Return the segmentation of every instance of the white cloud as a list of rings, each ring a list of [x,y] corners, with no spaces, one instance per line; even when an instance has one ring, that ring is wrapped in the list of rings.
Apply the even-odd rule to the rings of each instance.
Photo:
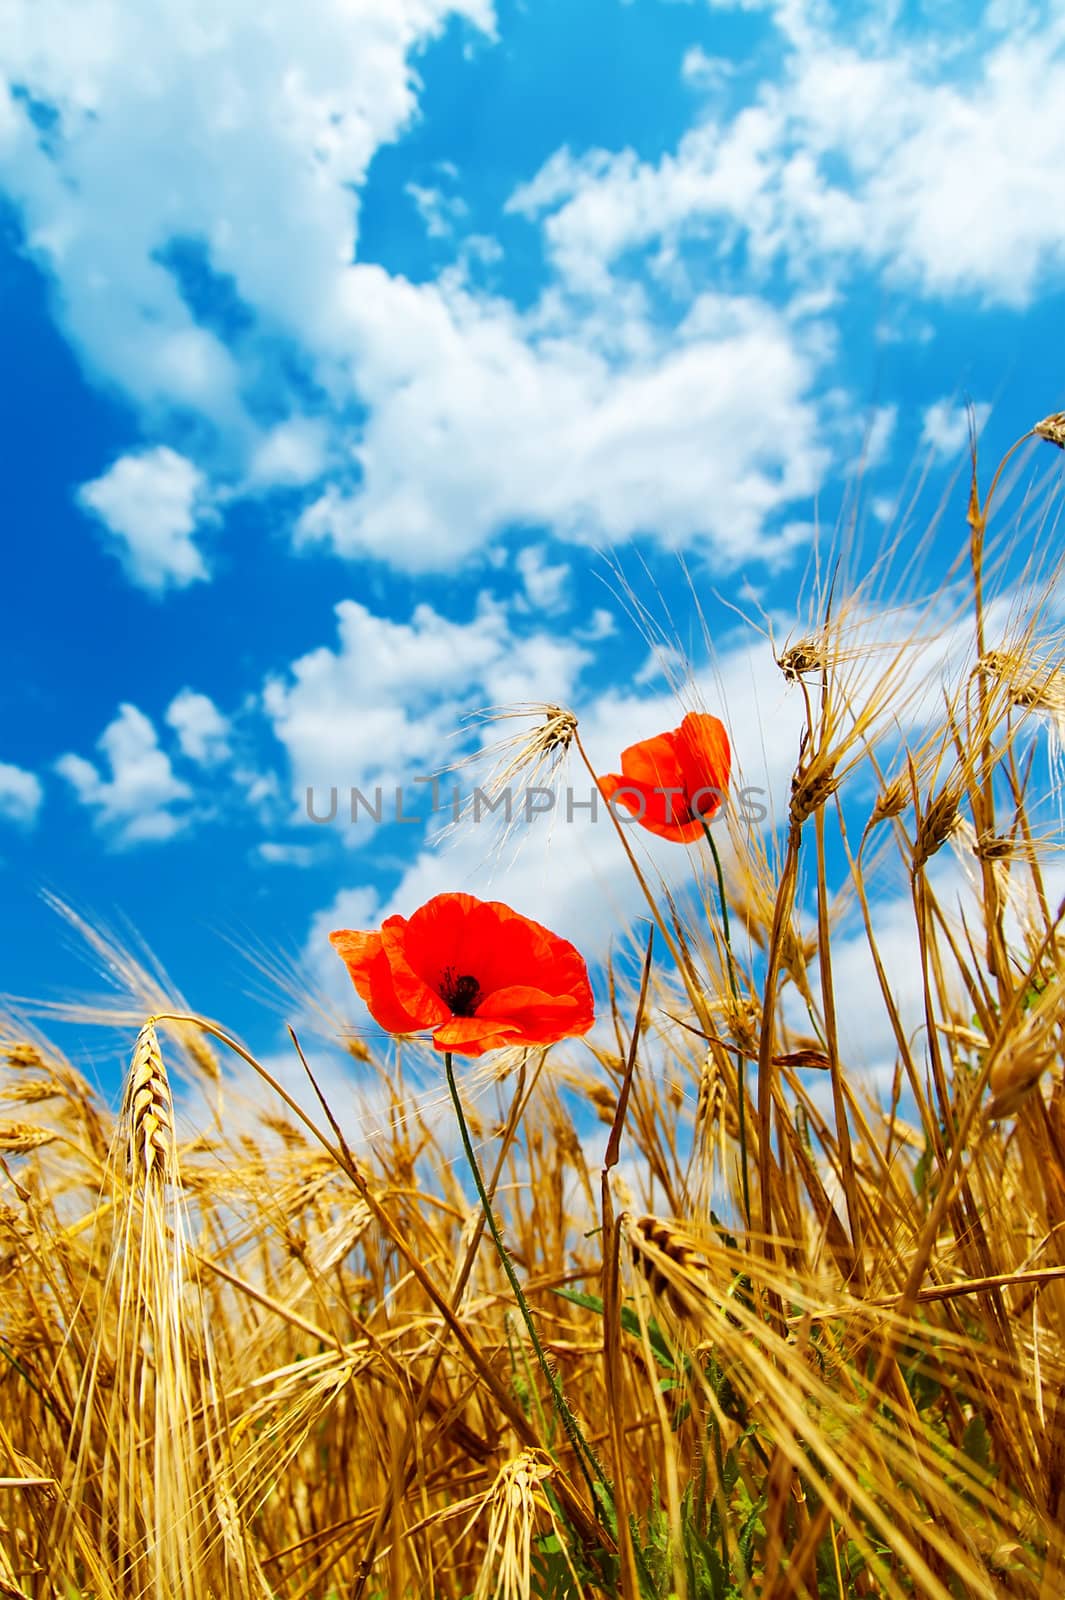
[[[305,945],[304,962],[310,979],[314,999],[336,1006],[344,1015],[353,1013],[351,980],[328,940],[329,932],[344,928],[359,930],[379,927],[383,917],[378,896],[369,888],[350,888],[338,892],[331,904],[313,915]]]
[[[299,487],[311,483],[323,473],[328,460],[328,431],[325,423],[320,419],[297,416],[277,425],[268,431],[254,448],[249,469],[249,477],[252,484],[265,487],[284,486]]]
[[[879,171],[871,159],[867,167],[868,216],[880,219],[874,247],[890,258],[894,237],[901,237],[900,268],[919,277],[927,289],[940,293],[974,290],[989,299],[1023,307],[1032,300],[1044,273],[1065,263],[1065,245],[1051,219],[1065,209],[1065,128],[1057,111],[1065,94],[1065,60],[1050,38],[1006,40],[988,57],[982,78],[968,88],[918,86],[919,115]]]
[[[312,846],[282,843],[274,841],[264,841],[259,844],[256,854],[264,862],[271,865],[286,865],[304,868],[311,866],[316,858],[316,852]]]
[[[575,636],[588,643],[597,642],[611,636],[616,632],[617,626],[616,620],[612,612],[602,607],[598,607],[593,610],[590,619],[586,626],[578,631]]]
[[[483,595],[470,623],[453,623],[425,604],[418,605],[405,623],[378,616],[353,600],[337,605],[338,647],[323,646],[295,660],[285,678],[272,678],[265,686],[262,703],[290,760],[294,787],[302,803],[306,788],[315,789],[315,811],[328,812],[328,790],[356,787],[369,797],[377,784],[388,788],[438,771],[457,756],[456,729],[463,713],[479,706],[566,696],[588,657],[580,645],[542,633],[514,637],[505,608]]]
[[[164,445],[137,454],[120,457],[100,478],[82,485],[77,495],[82,505],[98,517],[115,541],[122,564],[131,581],[151,591],[161,592],[169,586],[182,587],[210,576],[193,536],[199,524],[209,513],[204,475],[191,461]]]
[[[327,937],[329,932],[337,928],[365,929],[379,924],[382,919],[379,899],[373,890],[362,888],[344,890],[338,893],[328,910],[315,914],[312,924],[312,935],[316,941],[321,937]]]
[[[930,447],[941,460],[954,460],[967,450],[969,439],[969,412],[966,406],[949,397],[944,397],[925,408],[922,414],[921,442]],[[981,403],[973,406],[973,418],[978,436],[992,410],[989,404]]]
[[[0,181],[22,212],[30,250],[57,282],[56,312],[87,364],[149,409],[191,406],[227,428],[248,429],[239,361],[216,334],[197,321],[197,307],[166,252],[175,240],[202,242],[213,272],[230,277],[235,294],[272,328],[301,336],[339,268],[353,256],[358,190],[378,146],[395,138],[415,113],[418,81],[409,56],[457,17],[490,36],[495,25],[491,0],[313,0],[298,12],[283,0],[231,0],[222,10],[207,0],[163,0],[149,12],[96,0],[21,0],[0,43],[0,70],[56,115],[55,138],[46,150],[23,103],[0,122]]]
[[[81,803],[95,813],[94,820],[117,849],[143,843],[165,841],[187,827],[192,820],[189,811],[171,809],[193,799],[191,789],[174,775],[168,755],[160,749],[153,723],[136,707],[126,702],[97,742],[110,770],[110,779],[102,777],[96,765],[71,752],[56,760],[55,769],[72,785]]]
[[[357,193],[377,147],[395,138],[417,109],[411,53],[456,16],[490,36],[495,18],[487,0],[317,0],[299,17],[279,1],[234,0],[225,10],[167,0],[154,22],[87,0],[73,21],[58,0],[44,0],[0,47],[0,65],[57,116],[48,155],[23,107],[14,105],[0,147],[0,179],[21,211],[31,251],[56,283],[55,312],[90,370],[128,396],[154,433],[175,407],[206,422],[195,469],[156,452],[130,458],[140,478],[100,479],[83,496],[120,535],[134,579],[157,589],[207,576],[193,537],[207,479],[215,502],[273,485],[308,485],[331,463],[354,463],[303,515],[299,537],[417,571],[450,569],[477,552],[508,522],[542,526],[576,542],[607,542],[644,534],[671,546],[699,544],[727,563],[774,553],[772,518],[815,490],[827,461],[812,397],[821,364],[783,319],[753,301],[722,302],[707,325],[689,321],[675,339],[658,326],[638,293],[579,310],[556,295],[524,312],[463,285],[472,245],[440,282],[413,285],[357,260]],[[330,422],[303,417],[289,355],[326,398]],[[267,381],[291,418],[266,428],[251,413]],[[454,213],[453,171],[442,189],[415,193],[439,228],[443,196]],[[224,302],[239,312],[231,329],[214,316]],[[162,485],[144,483],[148,466],[171,471]]]
[[[551,615],[567,609],[569,602],[568,592],[571,575],[571,568],[567,563],[549,564],[544,546],[526,546],[518,553],[516,564],[523,584],[525,601],[534,613]]]
[[[643,538],[703,552],[721,567],[784,559],[837,448],[822,399],[847,273],[869,269],[934,295],[968,292],[1020,306],[1065,259],[1056,220],[1065,208],[1065,65],[1059,24],[988,36],[986,50],[934,35],[917,42],[868,19],[845,41],[828,8],[780,4],[770,10],[784,46],[783,70],[757,84],[739,111],[707,103],[697,124],[657,163],[627,151],[558,152],[510,198],[509,209],[539,223],[559,278],[526,310],[476,288],[472,242],[437,282],[410,283],[358,258],[358,195],[376,150],[402,133],[417,111],[416,51],[458,17],[490,39],[496,22],[489,0],[315,0],[299,14],[282,2],[163,0],[150,25],[132,8],[24,0],[0,47],[6,75],[56,114],[53,134],[42,140],[23,102],[8,98],[0,115],[0,179],[20,212],[30,252],[54,281],[56,315],[90,371],[132,401],[152,437],[176,408],[199,423],[196,464],[158,450],[129,457],[143,484],[114,468],[82,494],[119,536],[128,571],[148,588],[190,583],[208,575],[194,536],[210,490],[211,501],[334,477],[299,519],[298,541],[420,572],[457,570],[513,523],[586,546]],[[410,188],[436,233],[455,220],[457,174]],[[737,280],[775,292],[781,264],[796,293],[785,310],[726,290]],[[684,59],[692,88],[721,77],[718,65],[696,50]],[[304,416],[308,382],[322,398],[323,417]],[[266,391],[284,421],[264,424],[258,404]],[[142,482],[151,465],[164,493]]]
[[[670,680],[675,677],[683,677],[684,669],[684,658],[675,646],[660,643],[651,648],[643,664],[634,674],[633,681],[636,685],[644,686],[662,679]]]
[[[278,799],[279,787],[277,775],[273,771],[262,772],[246,768],[236,768],[233,773],[234,781],[243,789],[248,803],[258,808],[264,816],[269,816],[273,809],[272,802]]]
[[[541,631],[522,637],[512,635],[505,641],[499,657],[481,679],[482,704],[502,706],[520,703],[561,700],[565,702],[572,698],[580,671],[591,659],[590,654],[566,634],[551,634]]]
[[[467,217],[469,208],[461,197],[446,194],[440,187],[418,185],[410,181],[405,187],[405,191],[414,203],[423,222],[428,236],[432,239],[443,239],[451,237],[460,223]]]
[[[213,766],[227,760],[231,753],[228,741],[230,725],[208,696],[185,688],[172,700],[165,714],[165,720],[176,732],[182,753],[191,760],[202,766]]]
[[[303,514],[297,533],[302,544],[324,539],[343,555],[371,555],[412,571],[453,570],[510,522],[548,525],[560,537],[582,543],[607,543],[645,534],[670,547],[697,544],[724,565],[776,555],[780,543],[766,525],[788,505],[813,493],[827,464],[812,393],[823,351],[807,348],[782,316],[758,300],[703,295],[668,336],[642,313],[638,300],[599,308],[589,324],[550,301],[524,320],[506,303],[472,295],[453,283],[411,285],[372,266],[352,267],[345,279],[342,342],[355,350],[359,386],[372,408],[355,452],[360,482],[348,493],[333,485]]]
[[[875,407],[865,429],[859,460],[855,465],[867,470],[882,464],[888,455],[896,427],[898,410],[896,405],[888,404]]]
[[[0,762],[0,818],[28,828],[35,823],[43,798],[43,790],[40,781],[35,774],[12,764]]]
[[[682,60],[681,75],[684,81],[694,87],[707,92],[718,90],[735,74],[735,64],[726,58],[709,56],[699,45],[689,47]]]
[[[1065,126],[1056,109],[1065,98],[1065,32],[1060,21],[994,39],[962,60],[955,40],[926,35],[916,44],[884,29],[870,33],[864,50],[832,28],[827,17],[779,8],[775,17],[789,44],[783,80],[762,83],[756,97],[729,119],[708,115],[657,163],[642,161],[631,151],[557,152],[509,201],[512,212],[545,218],[545,236],[560,272],[574,285],[601,292],[622,253],[658,242],[669,253],[683,235],[697,236],[710,269],[744,240],[750,253],[748,276],[781,258],[801,280],[840,270],[842,261],[877,266],[931,294],[977,293],[989,300],[1017,306],[1029,304],[1046,274],[1065,265],[1065,248],[1057,221],[1065,206]],[[695,56],[689,66],[698,79],[703,59]]]

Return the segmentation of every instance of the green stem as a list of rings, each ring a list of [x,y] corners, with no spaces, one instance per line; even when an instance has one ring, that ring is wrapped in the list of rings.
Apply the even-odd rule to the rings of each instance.
[[[701,818],[702,826],[715,866],[724,943],[726,951],[728,980],[733,1001],[738,1003],[739,993],[731,942],[730,922],[722,866],[719,853],[708,823]],[[750,1227],[751,1212],[746,1120],[746,1059],[741,1053],[737,1059],[739,1136],[741,1155],[742,1186],[746,1225]]]
[[[721,860],[709,826],[704,818],[700,818],[704,834],[709,845],[715,866],[724,942],[726,951],[728,976],[731,994],[734,1001],[738,1000],[739,994],[731,945],[730,922]]]
[[[548,1384],[556,1411],[579,1462],[595,1506],[599,1509],[600,1503],[592,1474],[605,1492],[607,1504],[612,1504],[612,1490],[587,1442],[550,1366],[532,1318],[531,1312],[498,1228],[473,1147],[454,1076],[452,1054],[446,1051],[444,1058],[448,1088],[457,1117],[464,1151],[471,1170],[482,1209],[499,1258],[525,1324],[536,1358]]]

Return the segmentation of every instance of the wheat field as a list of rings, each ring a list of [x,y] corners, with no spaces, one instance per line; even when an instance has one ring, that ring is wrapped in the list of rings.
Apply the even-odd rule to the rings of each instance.
[[[23,1012],[0,1019],[0,1595],[115,1600],[563,1597],[1021,1597],[1056,1600],[1065,1592],[1065,1119],[1059,802],[1046,756],[1065,728],[1065,670],[1054,527],[1025,510],[995,543],[992,501],[975,461],[960,579],[965,609],[932,601],[921,619],[959,641],[930,693],[917,629],[885,644],[886,597],[830,568],[805,633],[777,653],[780,677],[802,701],[806,729],[779,828],[721,830],[722,880],[704,843],[690,847],[691,896],[666,894],[626,829],[617,836],[646,898],[646,924],[623,931],[590,1040],[506,1055],[462,1075],[459,1091],[505,1245],[576,1433],[553,1398],[467,1176],[444,1094],[413,1094],[440,1066],[424,1048],[346,1037],[354,1093],[373,1097],[377,1136],[360,1143],[330,1095],[295,1097],[236,1040],[79,918],[73,921],[125,983],[129,1066],[119,1109],[108,1108]],[[868,999],[894,1043],[876,1102],[839,1043],[836,955],[843,926],[862,929],[877,980]],[[877,942],[877,885],[892,873],[904,886],[922,1023],[908,1027]],[[506,755],[505,776],[582,761],[579,711],[553,707]],[[967,897],[939,892],[944,860],[958,862]],[[1050,417],[1033,431],[1061,447],[1065,423]]]

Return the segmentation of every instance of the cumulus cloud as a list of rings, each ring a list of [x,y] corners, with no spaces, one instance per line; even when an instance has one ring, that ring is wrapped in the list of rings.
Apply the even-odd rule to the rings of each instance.
[[[255,852],[261,861],[270,865],[284,865],[305,868],[313,865],[317,854],[312,846],[272,841],[262,841]]]
[[[422,220],[429,239],[446,239],[451,237],[460,223],[467,217],[469,209],[461,197],[447,194],[441,187],[410,182],[405,187],[405,191],[413,202]]]
[[[32,826],[35,822],[43,800],[43,789],[39,779],[34,773],[12,764],[0,762],[0,819],[26,827]]]
[[[115,848],[168,840],[188,826],[192,815],[185,806],[192,798],[192,790],[174,774],[169,757],[160,747],[153,723],[135,706],[126,702],[101,736],[97,744],[111,773],[105,778],[96,765],[74,753],[63,754],[55,763],[56,770],[71,784],[81,804],[94,813],[94,821]]]
[[[549,563],[543,546],[526,546],[519,551],[516,564],[523,585],[525,601],[531,610],[540,614],[552,614],[565,610],[568,605],[568,592],[571,574],[570,566],[565,563]]]
[[[57,284],[56,312],[88,366],[147,407],[191,406],[224,426],[250,428],[238,360],[201,316],[196,292],[170,247],[193,240],[204,253],[209,278],[226,280],[238,302],[278,331],[300,333],[355,247],[358,188],[379,145],[395,138],[415,112],[418,82],[409,57],[455,17],[490,36],[495,25],[491,0],[318,0],[297,14],[284,0],[233,0],[222,10],[205,0],[164,0],[150,14],[97,1],[23,0],[0,48],[5,79],[49,112],[54,137],[42,141],[27,99],[11,104],[0,126],[0,180],[22,212],[30,250]]]
[[[328,940],[329,933],[337,929],[368,929],[380,925],[382,915],[378,895],[369,888],[355,887],[339,891],[331,903],[313,915],[305,946],[304,961],[314,999],[335,1007],[343,1014],[353,1012],[351,980]]]
[[[412,122],[420,86],[411,59],[452,20],[491,41],[496,20],[489,0],[320,0],[298,16],[280,0],[233,0],[222,16],[204,0],[165,0],[150,26],[130,8],[24,1],[0,48],[9,83],[22,86],[0,113],[0,179],[21,215],[29,250],[55,284],[54,312],[92,374],[121,391],[154,430],[176,411],[198,423],[196,463],[160,448],[125,457],[81,496],[114,533],[131,577],[156,591],[207,576],[196,534],[208,503],[272,488],[314,489],[297,525],[296,542],[417,572],[449,572],[479,558],[501,530],[519,524],[578,544],[605,545],[639,537],[701,552],[722,568],[787,559],[828,469],[849,464],[826,413],[825,376],[835,352],[834,308],[859,270],[930,296],[972,293],[999,304],[1027,305],[1065,257],[1056,220],[1065,208],[1065,36],[1058,20],[1003,28],[990,10],[974,43],[911,35],[870,13],[852,25],[830,6],[767,6],[783,50],[738,110],[718,94],[728,67],[693,49],[679,69],[701,111],[674,149],[652,162],[628,150],[559,150],[510,197],[508,211],[540,229],[556,279],[524,307],[472,286],[474,254],[499,250],[485,235],[463,241],[459,176],[451,169],[407,189],[439,240],[452,229],[455,261],[434,281],[412,283],[358,257],[358,197],[375,152]],[[792,299],[774,307],[783,278]]]
[[[924,408],[922,415],[921,440],[941,459],[949,461],[955,459],[966,450],[969,442],[970,415],[968,407],[949,397],[945,397]],[[990,414],[991,406],[981,402],[972,408],[972,419],[978,436]]]
[[[302,514],[297,536],[303,545],[323,540],[343,555],[369,555],[414,571],[452,570],[511,522],[548,525],[559,537],[586,544],[612,543],[643,534],[673,548],[695,544],[726,567],[751,557],[771,559],[783,549],[771,519],[815,491],[828,461],[811,392],[820,369],[821,345],[809,347],[781,315],[756,299],[703,295],[668,335],[643,312],[638,297],[612,317],[604,306],[589,325],[562,309],[542,309],[535,327],[505,302],[473,295],[453,283],[411,285],[372,266],[354,266],[344,282],[345,342],[356,349],[359,386],[372,406],[354,453],[359,477],[348,491],[334,483]],[[631,340],[632,349],[609,348],[618,339]]]
[[[315,809],[324,813],[329,789],[355,787],[370,795],[375,785],[391,786],[436,773],[460,753],[455,734],[463,713],[481,706],[567,694],[589,657],[572,641],[537,632],[524,637],[512,635],[507,609],[483,596],[470,622],[454,623],[426,604],[416,606],[408,620],[395,622],[350,599],[337,606],[338,640],[335,648],[323,646],[297,659],[285,675],[272,678],[264,687],[263,703],[274,732],[286,749],[297,794],[311,788],[324,796]]]
[[[642,161],[631,151],[559,151],[509,201],[512,212],[544,219],[545,236],[562,276],[587,290],[601,290],[623,253],[656,244],[670,254],[684,236],[696,237],[712,265],[744,243],[748,277],[780,261],[801,282],[857,264],[878,267],[930,295],[975,292],[989,301],[1020,307],[1031,302],[1046,272],[1065,263],[1065,249],[1056,221],[1065,206],[1065,128],[1054,110],[1065,95],[1065,30],[1059,21],[982,38],[982,48],[966,56],[953,39],[912,39],[883,27],[863,31],[858,18],[846,17],[847,38],[831,11],[790,5],[774,13],[787,47],[783,79],[764,82],[755,98],[731,117],[708,113],[659,161]],[[705,76],[701,56],[689,61],[689,82]]]
[[[263,435],[252,451],[249,473],[249,482],[256,487],[300,487],[312,482],[322,474],[327,463],[329,442],[327,425],[322,419],[296,416],[278,424]]]
[[[82,495],[118,537],[130,576],[155,590],[207,576],[194,533],[208,478],[216,503],[234,493],[313,484],[330,462],[353,465],[313,501],[298,525],[303,547],[325,540],[343,556],[368,555],[414,572],[447,569],[478,553],[508,523],[543,525],[565,539],[599,544],[643,534],[672,546],[698,544],[726,564],[779,551],[772,524],[782,509],[814,492],[827,462],[812,394],[821,370],[816,356],[770,308],[740,299],[700,310],[673,338],[638,295],[580,308],[551,295],[524,311],[467,286],[461,265],[434,282],[413,284],[357,259],[358,193],[375,151],[411,121],[418,87],[409,56],[454,17],[491,36],[495,17],[487,0],[362,0],[354,14],[330,0],[317,0],[305,22],[276,0],[263,7],[239,0],[220,16],[204,2],[167,4],[153,26],[88,0],[72,24],[57,0],[46,0],[0,48],[0,62],[55,122],[46,151],[23,101],[11,101],[0,139],[0,177],[21,212],[32,254],[54,281],[56,314],[90,370],[129,397],[153,427],[177,409],[202,423],[196,467],[160,450],[126,458]],[[435,233],[462,221],[452,172],[445,188],[412,188]],[[264,424],[251,401],[268,377],[274,406],[289,404],[289,420]],[[329,420],[302,415],[309,379]]]
[[[93,513],[107,529],[128,577],[141,587],[159,593],[172,586],[178,588],[209,578],[208,570],[193,537],[198,525],[210,514],[204,476],[190,460],[164,445],[140,453],[122,456],[100,477],[81,486],[77,496],[83,507]]]
[[[592,612],[590,619],[582,628],[578,630],[575,636],[590,644],[611,637],[616,631],[617,625],[615,615],[605,608],[595,607]]]
[[[686,51],[682,60],[681,75],[685,83],[704,91],[717,90],[727,83],[736,71],[735,64],[726,58],[710,56],[697,44]]]
[[[166,721],[176,732],[182,753],[191,760],[202,766],[214,766],[228,759],[231,753],[228,740],[230,725],[208,696],[185,688],[172,700],[165,714]]]
[[[674,646],[667,644],[652,645],[642,666],[636,671],[633,682],[641,686],[663,679],[669,679],[683,676],[684,662],[680,651]]]

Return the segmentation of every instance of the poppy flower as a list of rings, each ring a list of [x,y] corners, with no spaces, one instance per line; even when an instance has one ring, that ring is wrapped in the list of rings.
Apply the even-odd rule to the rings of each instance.
[[[614,801],[632,813],[645,829],[664,838],[687,844],[702,834],[703,823],[717,813],[727,790],[731,766],[731,753],[727,732],[719,719],[709,714],[687,713],[679,727],[626,748],[621,755],[622,774],[609,774],[598,779],[599,789],[608,803]]]
[[[330,941],[346,964],[357,991],[377,1023],[389,1033],[432,1032],[435,1050],[474,1056],[505,1046],[544,1046],[566,1037],[586,1034],[594,1020],[594,1003],[584,960],[572,945],[500,902],[484,902],[466,893],[437,894],[409,918],[389,916],[378,933],[343,930],[330,933]]]

